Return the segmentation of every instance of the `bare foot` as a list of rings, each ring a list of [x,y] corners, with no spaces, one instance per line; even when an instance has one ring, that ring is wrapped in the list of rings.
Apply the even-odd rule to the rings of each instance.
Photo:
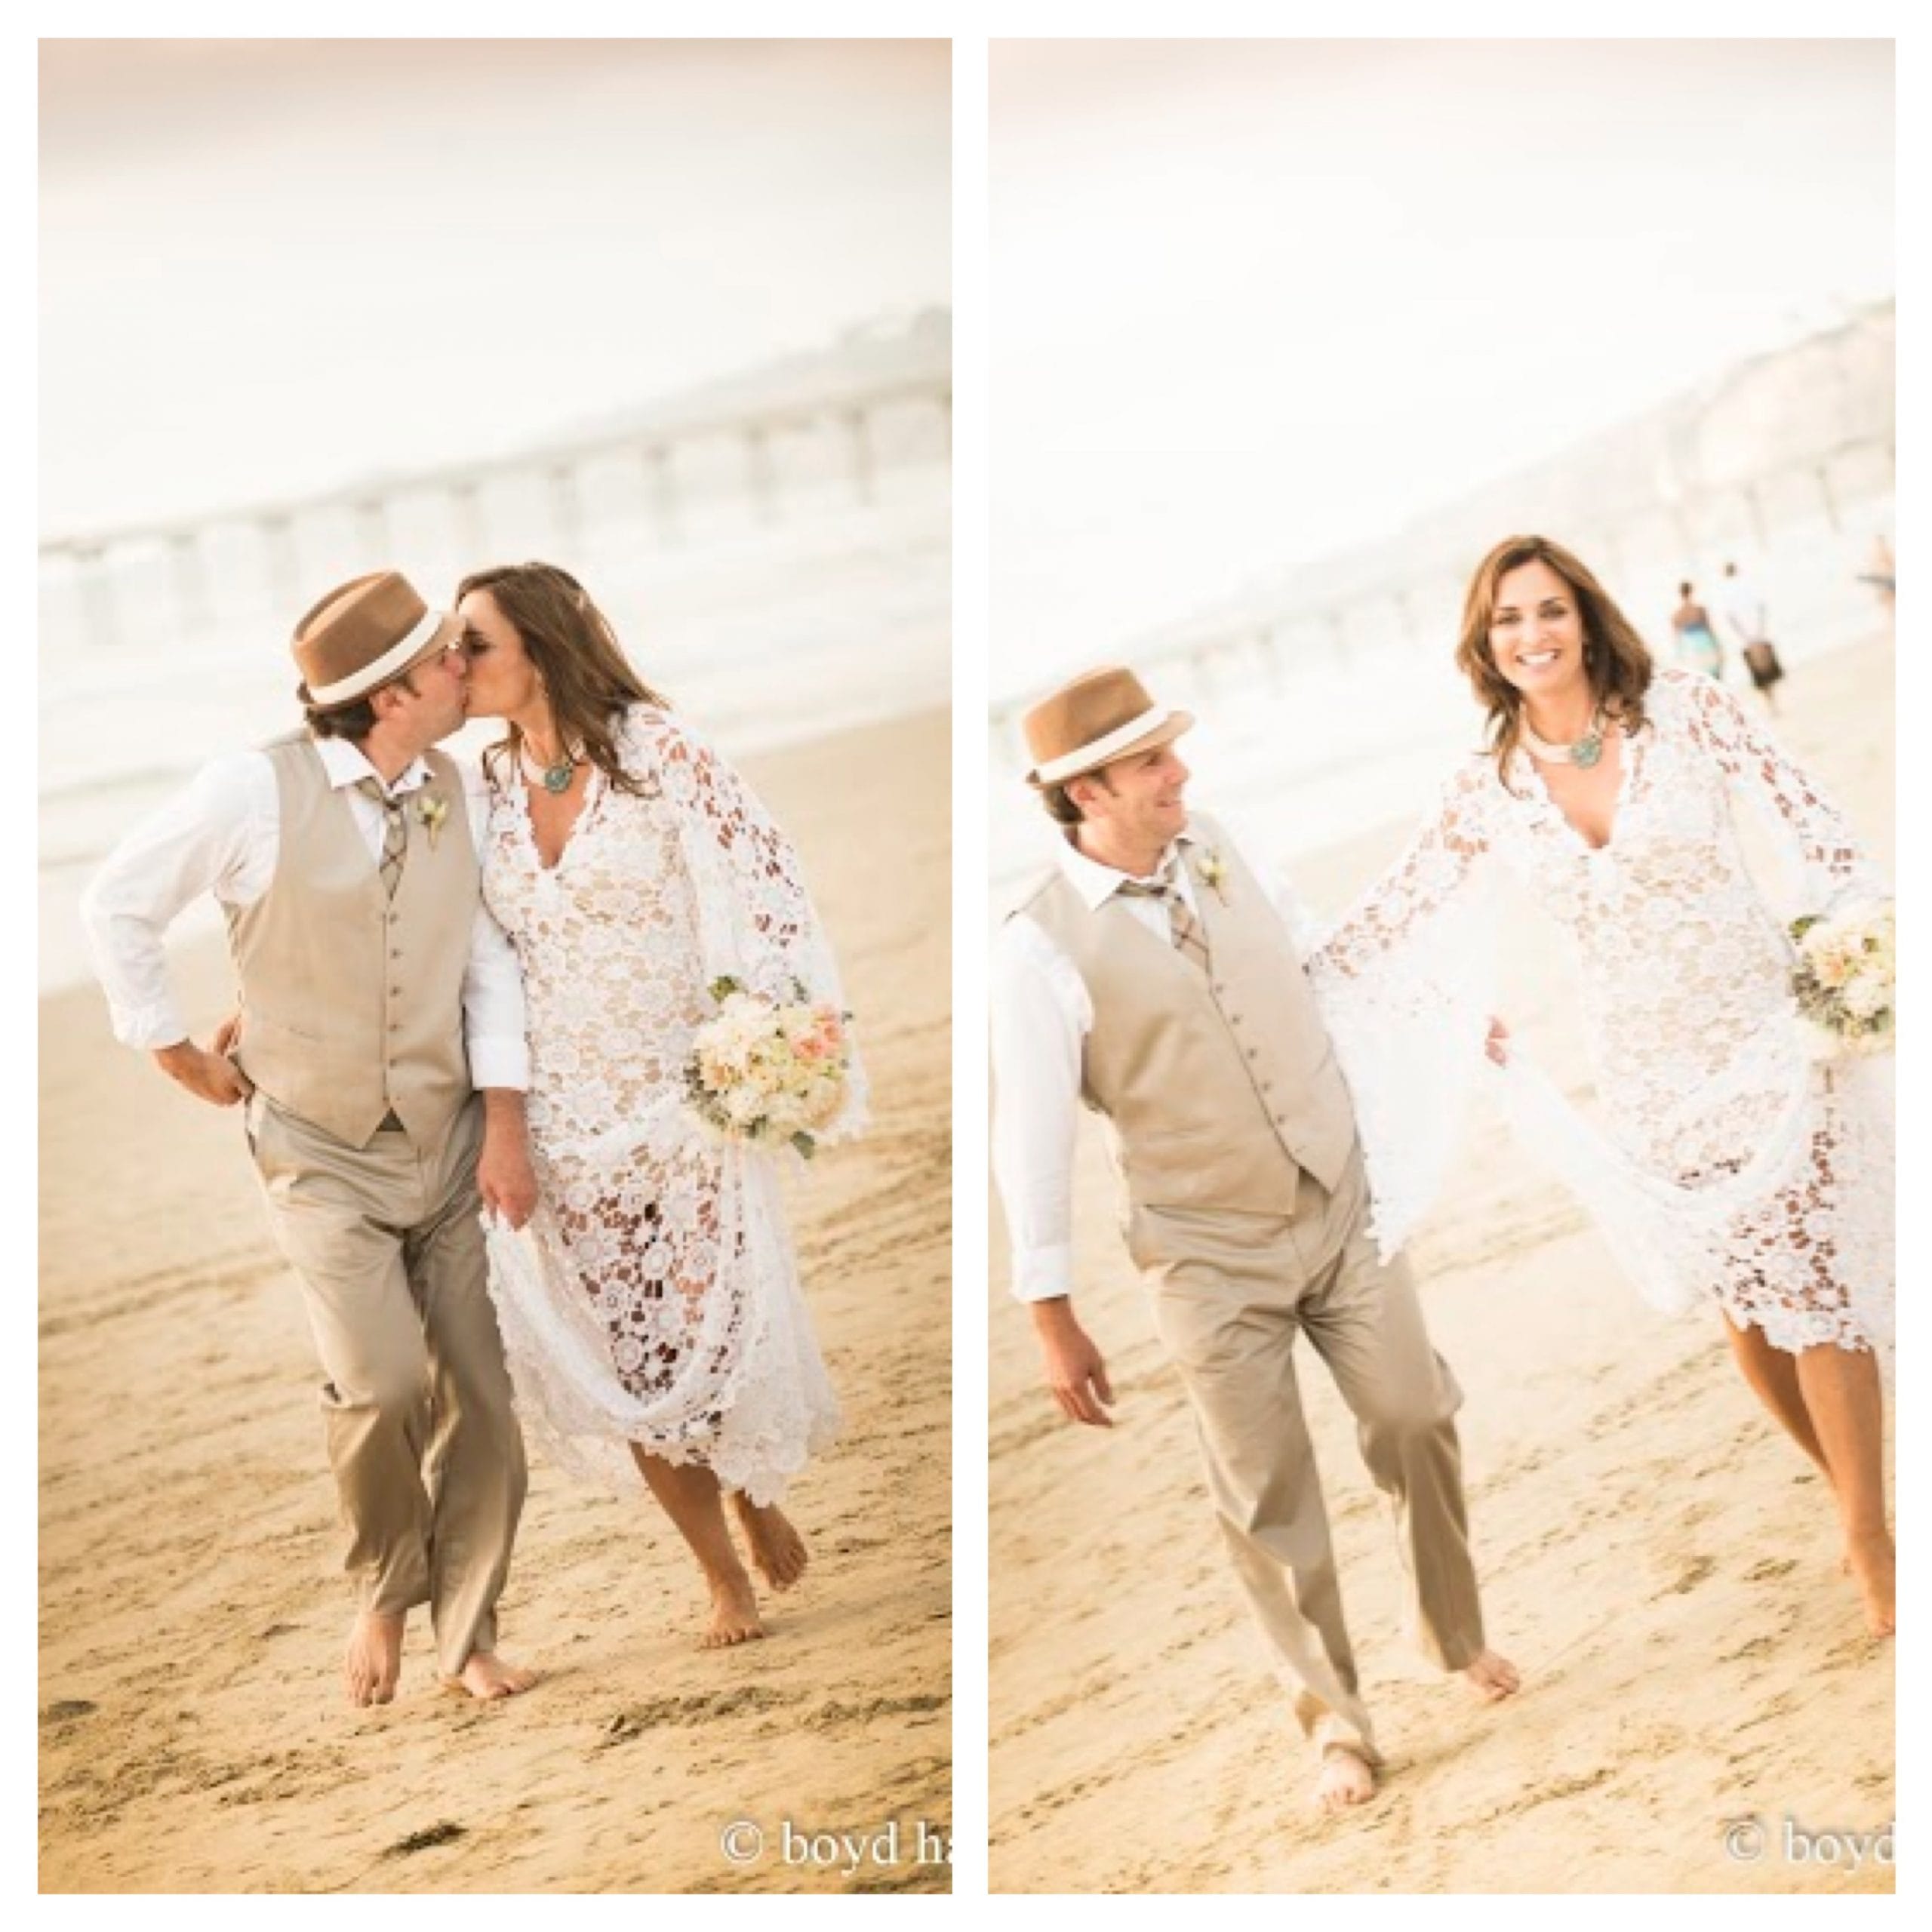
[[[352,1626],[344,1660],[344,1682],[351,1704],[360,1707],[393,1701],[399,1676],[405,1619],[401,1614],[379,1614],[365,1611],[359,1614]]]
[[[1460,1674],[1479,1698],[1486,1702],[1499,1702],[1515,1694],[1521,1687],[1521,1677],[1515,1666],[1494,1651],[1485,1649]]]
[[[771,1589],[781,1592],[792,1587],[804,1574],[809,1561],[806,1544],[795,1527],[777,1506],[752,1504],[742,1492],[734,1492],[730,1500],[749,1543],[754,1564]]]
[[[1868,1629],[1874,1637],[1889,1637],[1895,1633],[1895,1549],[1890,1534],[1881,1530],[1847,1539],[1846,1554],[1847,1564],[1857,1582],[1864,1607]]]
[[[728,1647],[764,1638],[766,1632],[759,1614],[755,1593],[749,1578],[740,1567],[734,1576],[708,1577],[713,1607],[712,1622],[700,1641],[700,1647],[707,1649]]]
[[[518,1695],[533,1687],[540,1680],[540,1673],[533,1669],[512,1665],[493,1652],[473,1651],[456,1678],[445,1680],[452,1689],[460,1689],[479,1701],[494,1701]]]
[[[1324,1749],[1321,1770],[1311,1801],[1316,1809],[1332,1814],[1370,1802],[1377,1789],[1374,1773],[1368,1761],[1357,1751],[1346,1746],[1332,1744]]]

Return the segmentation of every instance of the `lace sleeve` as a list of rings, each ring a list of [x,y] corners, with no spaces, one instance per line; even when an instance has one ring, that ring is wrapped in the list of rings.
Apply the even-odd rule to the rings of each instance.
[[[1307,970],[1353,1100],[1374,1201],[1372,1228],[1385,1260],[1404,1245],[1441,1188],[1476,1082],[1481,1075],[1495,988],[1484,788],[1494,782],[1486,764],[1469,766],[1454,777],[1404,854],[1325,937],[1307,959]]]
[[[680,844],[693,884],[706,982],[728,975],[770,998],[791,998],[801,985],[811,1000],[844,1006],[835,961],[810,900],[795,851],[749,786],[691,725],[653,707],[638,706],[631,712],[626,734],[626,766],[654,777],[676,813]],[[868,1115],[866,1076],[855,1044],[852,1051],[845,1109],[829,1129],[817,1136],[821,1143],[849,1137],[863,1129]]]
[[[1847,900],[1889,897],[1889,888],[1861,850],[1847,820],[1804,771],[1752,721],[1734,697],[1709,678],[1669,679],[1686,709],[1692,740],[1718,766],[1733,792],[1748,801],[1775,835],[1802,911],[1823,914]]]

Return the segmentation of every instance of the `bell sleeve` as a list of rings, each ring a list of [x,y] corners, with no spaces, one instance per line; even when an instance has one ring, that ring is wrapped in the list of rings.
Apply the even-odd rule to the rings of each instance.
[[[1687,712],[1692,739],[1718,767],[1733,795],[1743,800],[1770,832],[1777,847],[1795,912],[1823,915],[1859,901],[1889,900],[1890,888],[1863,853],[1847,820],[1805,771],[1752,719],[1733,695],[1709,679],[1697,678],[1675,682]]]
[[[728,976],[774,1001],[804,998],[845,1011],[836,961],[809,897],[796,852],[752,790],[692,726],[653,707],[638,706],[629,715],[627,759],[654,776],[676,816],[680,845],[691,879],[706,982]],[[836,1118],[814,1137],[823,1146],[862,1132],[869,1118],[868,1083],[857,1045],[851,1033],[844,1103]]]
[[[1489,841],[1482,788],[1494,782],[1487,764],[1471,764],[1454,775],[1404,854],[1314,947],[1306,966],[1353,1102],[1372,1195],[1371,1229],[1385,1261],[1404,1247],[1442,1186],[1475,1086],[1482,1076],[1496,982]]]

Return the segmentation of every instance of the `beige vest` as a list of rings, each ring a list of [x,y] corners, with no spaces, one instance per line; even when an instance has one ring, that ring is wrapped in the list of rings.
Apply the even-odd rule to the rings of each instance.
[[[1094,1012],[1082,1054],[1082,1100],[1103,1115],[1131,1205],[1291,1214],[1302,1168],[1332,1191],[1339,1185],[1356,1137],[1352,1103],[1298,956],[1268,894],[1211,820],[1195,816],[1183,852],[1212,964],[1205,976],[1169,941],[1146,928],[1118,894],[1092,909],[1057,868],[1014,912],[1033,919],[1069,958],[1084,982]],[[1201,856],[1212,851],[1227,869],[1219,891],[1200,878]]]
[[[298,732],[264,747],[276,774],[280,810],[279,848],[272,881],[260,900],[227,913],[230,944],[240,981],[243,1019],[237,1060],[248,1078],[279,1108],[354,1146],[365,1146],[392,1111],[419,1143],[439,1140],[472,1091],[463,1033],[463,991],[478,897],[478,870],[460,774],[446,755],[426,753],[432,778],[408,802],[407,857],[392,901],[346,797],[335,792],[308,734]],[[434,796],[450,807],[433,841],[417,812],[418,800]]]

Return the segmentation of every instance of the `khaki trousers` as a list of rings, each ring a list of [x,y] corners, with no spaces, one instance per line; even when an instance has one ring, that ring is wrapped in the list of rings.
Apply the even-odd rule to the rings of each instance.
[[[454,1676],[473,1651],[495,1647],[495,1605],[506,1577],[526,1486],[526,1464],[499,1331],[488,1292],[475,1171],[481,1138],[481,1102],[471,1099],[437,1146],[418,1146],[401,1129],[385,1129],[361,1149],[272,1106],[259,1092],[247,1106],[249,1136],[277,1240],[300,1284],[324,1377],[320,1393],[327,1446],[350,1540],[345,1561],[365,1610],[391,1614],[429,1603],[441,1672]]]
[[[1324,1504],[1293,1364],[1295,1341],[1305,1332],[1357,1420],[1359,1447],[1372,1478],[1391,1503],[1411,1590],[1414,1635],[1427,1656],[1445,1670],[1463,1668],[1484,1647],[1454,1417],[1463,1397],[1451,1371],[1430,1346],[1407,1264],[1381,1265],[1367,1230],[1368,1195],[1358,1149],[1334,1196],[1304,1173],[1291,1218],[1141,1208],[1132,1216],[1128,1244],[1151,1289],[1157,1327],[1192,1399],[1211,1497],[1243,1590],[1294,1697],[1297,1718],[1319,1744],[1346,1744],[1377,1758],[1344,1619]]]

